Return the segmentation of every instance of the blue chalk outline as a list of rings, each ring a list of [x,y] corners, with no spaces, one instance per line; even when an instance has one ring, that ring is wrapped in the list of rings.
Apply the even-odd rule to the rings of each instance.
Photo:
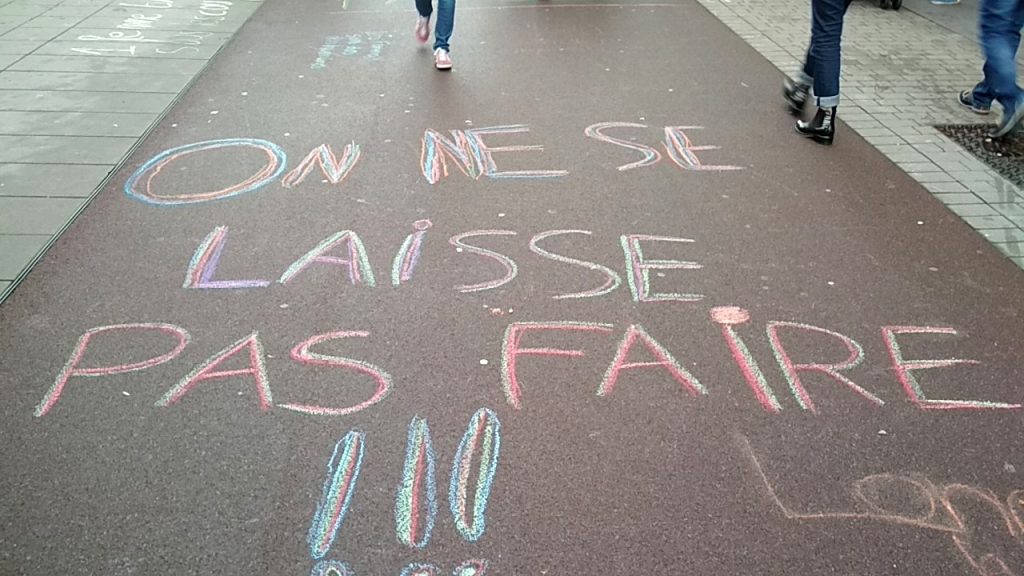
[[[276,179],[284,172],[287,162],[287,155],[279,146],[272,142],[259,139],[243,138],[210,140],[188,144],[166,150],[155,156],[138,168],[125,182],[124,191],[128,196],[152,205],[165,206],[174,206],[188,204],[196,204],[219,200],[255,191]],[[229,194],[211,199],[190,201],[186,200],[159,200],[144,195],[136,191],[135,187],[139,180],[157,164],[169,157],[181,153],[189,153],[201,150],[215,149],[240,146],[255,147],[271,151],[279,162],[276,171],[270,176],[245,188]]]

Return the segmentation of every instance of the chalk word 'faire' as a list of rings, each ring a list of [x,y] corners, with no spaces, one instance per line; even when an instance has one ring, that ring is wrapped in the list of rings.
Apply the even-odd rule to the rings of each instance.
[[[175,360],[187,346],[191,338],[185,329],[171,324],[135,323],[96,327],[83,334],[34,413],[39,418],[51,412],[62,397],[70,380],[76,377],[99,377],[142,371]],[[803,377],[815,373],[818,387],[827,380],[873,406],[884,406],[885,400],[853,381],[848,373],[864,361],[863,347],[850,337],[828,329],[794,322],[768,321],[766,327],[768,341],[793,398],[801,409],[814,413],[818,412]],[[921,334],[955,336],[955,329],[947,327],[887,326],[880,328],[881,338],[888,350],[889,369],[908,400],[920,410],[1019,410],[1022,405],[986,400],[940,399],[929,396],[919,381],[917,372],[977,364],[973,359],[907,359],[903,354],[898,340]],[[625,374],[637,370],[654,370],[663,374],[688,396],[701,397],[713,390],[685,367],[691,362],[683,363],[642,326],[635,324],[620,329],[622,336],[595,389],[598,397],[610,397]],[[274,408],[263,345],[256,331],[220,351],[194,367],[155,404],[160,407],[173,406],[204,383],[232,378],[247,379],[255,389],[259,409],[266,411]],[[312,349],[326,342],[371,337],[367,331],[336,331],[314,336],[294,346],[290,358],[297,364],[342,370],[373,383],[373,392],[364,400],[339,407],[288,401],[275,406],[306,415],[339,416],[357,413],[383,400],[393,388],[391,375],[369,362],[316,352]],[[523,339],[540,333],[557,334],[575,333],[606,336],[616,331],[614,325],[601,323],[557,321],[551,322],[515,322],[506,327],[501,350],[500,378],[506,401],[516,409],[522,408],[524,391],[518,370],[522,361],[529,356],[576,358],[586,356],[583,350],[524,346]],[[763,410],[776,414],[784,408],[782,403],[736,328],[749,320],[749,313],[736,307],[719,307],[711,310],[711,323],[719,325],[724,342],[747,385]],[[169,351],[135,363],[90,366],[84,362],[87,351],[96,338],[112,339],[127,353],[132,350],[133,338],[142,333],[168,336],[173,343]],[[795,358],[784,343],[786,334],[817,338],[828,350],[822,354],[830,360]],[[835,348],[846,351],[843,358],[836,360]],[[472,534],[475,524],[466,521],[466,530]],[[244,368],[226,369],[242,361]],[[654,360],[637,360],[641,354]],[[344,386],[350,386],[353,380],[345,379]]]
[[[693,243],[693,239],[641,234],[625,234],[619,238],[624,257],[624,270],[632,300],[639,303],[656,302],[697,302],[704,298],[703,294],[688,292],[656,292],[651,285],[651,271],[664,277],[666,271],[702,270],[702,265],[694,261],[669,259],[653,259],[645,257],[643,249],[654,245],[681,246]],[[290,284],[305,271],[315,266],[330,266],[342,269],[352,286],[376,287],[376,278],[365,247],[357,233],[349,229],[330,235],[291,264],[276,281],[280,284]],[[218,226],[199,244],[187,266],[183,288],[208,290],[265,288],[273,283],[268,279],[215,279],[218,266],[228,241],[228,226]],[[584,291],[554,295],[553,299],[574,299],[600,297],[614,291],[623,283],[620,275],[609,267],[555,253],[540,246],[547,239],[562,236],[592,236],[588,230],[550,230],[534,235],[528,242],[530,251],[545,259],[581,269],[588,275],[603,277],[600,285]],[[458,234],[448,238],[448,243],[458,252],[480,257],[501,268],[502,276],[486,281],[456,286],[455,290],[462,293],[480,292],[500,288],[512,282],[518,275],[518,264],[509,256],[478,245],[474,238],[518,236],[517,232],[509,230],[477,230]],[[394,287],[410,282],[417,268],[431,224],[428,219],[412,223],[413,232],[408,235],[393,257],[391,279]]]
[[[285,150],[273,142],[250,138],[232,138],[191,143],[161,152],[141,165],[125,182],[124,191],[130,197],[150,204],[166,206],[193,204],[228,198],[261,189],[282,175],[288,162]],[[449,164],[473,180],[486,176],[493,179],[558,178],[568,175],[568,170],[557,169],[501,170],[494,155],[544,150],[540,145],[511,145],[497,146],[487,143],[491,137],[528,133],[527,125],[506,125],[464,130],[450,130],[448,137],[438,130],[426,129],[421,142],[420,170],[428,183],[435,184],[449,174]],[[255,151],[266,157],[263,166],[246,179],[218,190],[180,193],[162,193],[154,187],[153,180],[165,167],[189,155],[220,149]],[[321,144],[306,155],[300,165],[288,172],[281,183],[286,187],[297,186],[317,165],[330,183],[339,185],[354,168],[359,157],[359,146],[352,142],[338,160],[329,144]],[[697,152],[716,150],[717,146],[695,145],[686,132],[702,129],[698,126],[666,126],[664,148],[674,164],[686,172],[720,172],[743,169],[739,166],[706,164],[697,156]],[[620,171],[654,165],[662,159],[661,153],[654,148],[607,136],[603,130],[625,127],[647,128],[639,124],[613,122],[593,125],[585,130],[588,137],[644,154],[642,160],[618,167]]]
[[[866,476],[852,483],[850,492],[856,500],[857,510],[806,512],[796,510],[781,499],[747,438],[737,435],[737,442],[749,460],[767,492],[771,501],[787,519],[801,521],[846,521],[870,520],[918,528],[948,535],[956,549],[979,576],[1014,576],[1024,573],[1020,561],[1024,556],[1024,490],[1013,490],[1004,500],[988,489],[962,484],[938,484],[921,475],[883,473]],[[1000,544],[999,538],[1007,542]]]

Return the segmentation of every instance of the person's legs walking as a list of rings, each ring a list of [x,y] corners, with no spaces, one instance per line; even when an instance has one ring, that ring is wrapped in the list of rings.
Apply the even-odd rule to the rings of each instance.
[[[438,0],[437,16],[435,32],[435,41],[434,45],[435,61],[436,66],[440,69],[447,69],[451,68],[449,40],[453,31],[454,23],[456,0]]]
[[[430,30],[430,17],[432,13],[432,5],[431,0],[416,0],[415,3],[417,11],[419,14],[415,30],[416,38],[421,44],[426,43],[429,38]]]
[[[1016,56],[1021,38],[1021,28],[1024,23],[1024,2],[1020,0],[982,0],[979,11],[979,37],[985,57],[983,85],[1003,107],[1003,119],[992,134],[996,137],[1004,136],[1016,127],[1024,116],[1024,108],[1021,104],[1024,99],[1024,91],[1017,85]]]
[[[810,90],[810,87],[813,82],[814,61],[809,47],[799,76],[795,81],[788,78],[784,79],[783,94],[785,99],[789,106],[791,113],[799,115],[803,109]]]
[[[852,0],[812,0],[812,37],[808,61],[812,66],[814,104],[819,108],[812,122],[798,121],[796,128],[799,133],[812,138],[821,143],[830,144],[834,137],[834,125],[837,107],[839,103],[839,88],[843,19]]]

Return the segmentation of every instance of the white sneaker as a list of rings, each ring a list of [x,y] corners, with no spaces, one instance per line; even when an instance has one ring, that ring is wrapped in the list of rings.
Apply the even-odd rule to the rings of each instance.
[[[451,57],[448,51],[442,48],[438,48],[434,50],[435,66],[438,70],[450,70],[453,66]]]
[[[429,17],[425,17],[419,16],[417,22],[415,29],[415,33],[417,41],[422,44],[428,41],[430,33],[430,24]]]

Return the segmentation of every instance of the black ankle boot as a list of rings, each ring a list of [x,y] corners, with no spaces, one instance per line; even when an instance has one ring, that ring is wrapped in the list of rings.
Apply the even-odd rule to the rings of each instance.
[[[787,77],[784,82],[783,91],[783,96],[792,114],[797,115],[801,114],[804,108],[809,93],[810,85],[795,82]]]
[[[817,112],[811,122],[797,121],[795,128],[797,132],[822,144],[831,145],[834,139],[837,110],[835,106],[830,108],[818,108]]]

